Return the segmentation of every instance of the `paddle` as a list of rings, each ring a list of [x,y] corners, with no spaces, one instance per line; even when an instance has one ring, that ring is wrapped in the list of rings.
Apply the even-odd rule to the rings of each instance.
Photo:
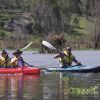
[[[60,50],[55,48],[53,45],[46,41],[42,41],[42,44],[47,47],[53,50],[55,50],[59,52],[59,54],[54,58],[63,57],[67,55]]]
[[[22,51],[29,47],[33,42],[30,42],[29,44],[20,50],[21,51]],[[24,61],[23,60],[24,63],[31,67],[34,67],[32,66],[26,62]]]
[[[21,51],[25,50],[27,48],[31,45],[32,45],[33,42],[30,42],[28,45],[21,49],[19,50]]]
[[[53,45],[46,41],[42,41],[42,44],[47,47],[51,49],[52,50],[58,51],[60,55],[61,54],[62,56],[66,56],[65,53],[62,53],[64,52],[54,47]]]
[[[53,50],[55,50],[59,52],[62,52],[53,46],[53,45],[46,41],[42,41],[42,44],[47,47]]]
[[[34,67],[33,66],[24,61],[22,61],[30,67]]]

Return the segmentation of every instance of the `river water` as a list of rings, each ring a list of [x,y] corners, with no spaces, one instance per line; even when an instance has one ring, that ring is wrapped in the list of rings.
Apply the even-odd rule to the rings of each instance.
[[[62,72],[64,73],[56,72],[45,72],[47,71],[43,69],[49,67],[59,67],[59,64],[58,59],[54,59],[54,54],[42,54],[34,53],[31,51],[25,51],[22,56],[26,62],[30,64],[38,67],[41,68],[41,74],[39,75],[20,75],[16,74],[12,75],[4,75],[0,74],[0,100],[91,100],[100,100],[100,73],[70,73]],[[100,64],[100,51],[90,50],[82,50],[78,51],[73,51],[73,53],[80,62],[85,65],[95,65],[99,66]],[[10,50],[9,53],[10,57],[12,57],[12,53]]]

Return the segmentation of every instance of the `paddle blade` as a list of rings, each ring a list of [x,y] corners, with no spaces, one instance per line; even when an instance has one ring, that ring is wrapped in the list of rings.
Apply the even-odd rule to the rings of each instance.
[[[53,50],[56,50],[56,48],[48,42],[46,41],[42,41],[42,44],[47,47]]]
[[[21,51],[25,50],[27,48],[31,45],[32,45],[33,42],[30,43],[26,46],[19,51]]]

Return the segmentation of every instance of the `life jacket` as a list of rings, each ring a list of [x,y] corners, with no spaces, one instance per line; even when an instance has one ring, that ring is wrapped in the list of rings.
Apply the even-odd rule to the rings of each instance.
[[[15,57],[14,56],[11,60],[11,66],[16,67],[23,67],[24,65],[24,63],[22,57],[19,58],[21,59],[19,59]]]
[[[9,67],[10,65],[10,61],[11,61],[10,57],[4,58],[2,55],[0,58],[0,66],[3,67]]]
[[[74,57],[72,53],[70,53],[70,56],[67,51],[62,52],[65,53],[66,57],[65,55],[64,57],[59,59],[59,60],[63,66],[67,66],[72,64],[73,60]]]

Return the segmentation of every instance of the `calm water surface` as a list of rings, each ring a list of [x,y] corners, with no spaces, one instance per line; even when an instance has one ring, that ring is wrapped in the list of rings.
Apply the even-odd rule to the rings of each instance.
[[[41,70],[41,74],[39,75],[17,75],[4,75],[0,74],[0,100],[100,100],[100,73],[68,73],[50,72],[46,72],[45,70]],[[33,52],[29,51],[25,51],[22,56],[23,56],[24,60],[30,64],[30,65],[34,65],[40,68],[55,67],[59,67],[59,65],[58,60],[53,58],[54,54],[33,54]],[[80,61],[85,65],[95,65],[99,66],[100,64],[100,51],[96,51],[90,50],[88,51],[73,51],[73,53],[76,57]],[[11,52],[9,50],[9,54],[12,58]]]

